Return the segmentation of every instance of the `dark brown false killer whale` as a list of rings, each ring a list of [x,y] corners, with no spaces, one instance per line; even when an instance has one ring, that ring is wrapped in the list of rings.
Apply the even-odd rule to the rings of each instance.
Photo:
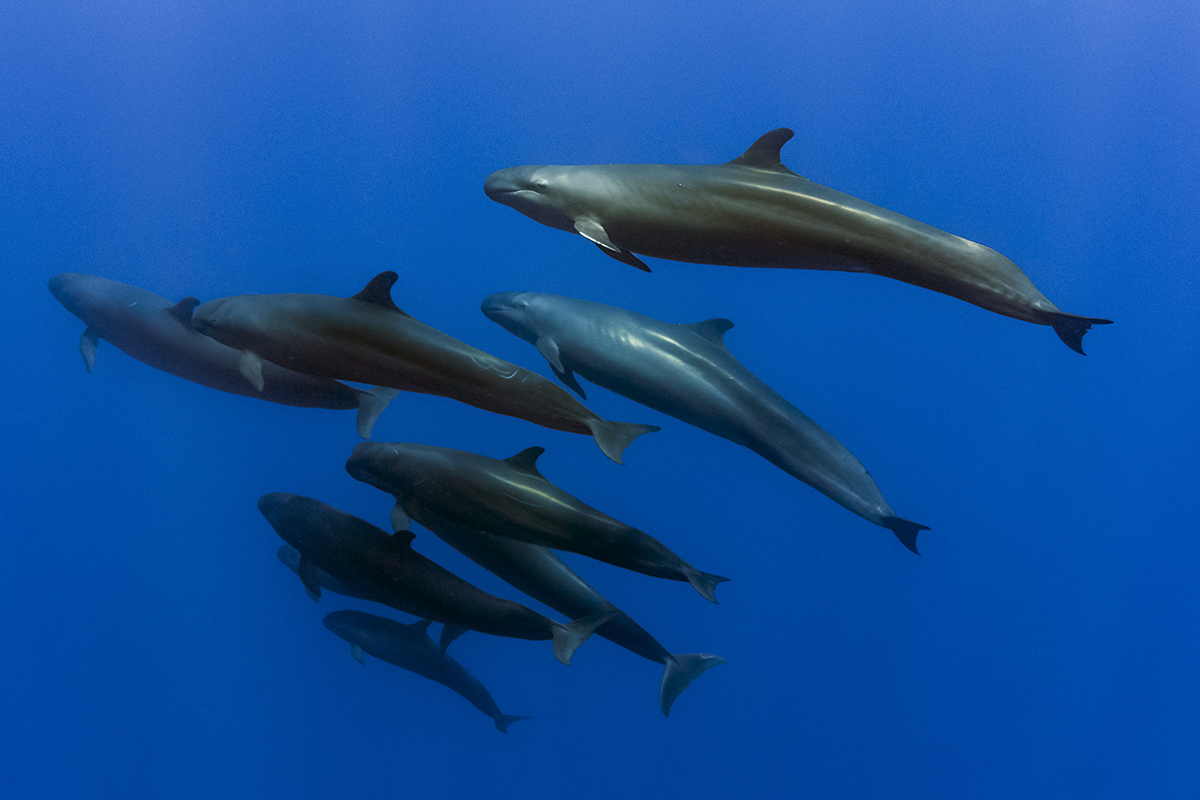
[[[720,656],[703,653],[672,654],[642,627],[583,580],[549,548],[463,526],[423,508],[421,523],[449,545],[525,594],[570,618],[579,618],[598,613],[615,612],[615,616],[595,630],[597,634],[651,661],[662,664],[664,668],[659,689],[660,708],[667,717],[674,701],[691,682],[711,667],[728,662]],[[460,631],[448,626],[442,630],[441,643],[443,650]],[[398,504],[398,512],[393,515],[394,523],[407,530],[409,518]]]
[[[87,371],[92,372],[99,340],[103,338],[135,359],[165,372],[214,389],[292,406],[337,409],[358,409],[358,434],[369,439],[374,422],[397,392],[387,387],[363,391],[327,378],[319,378],[273,365],[264,365],[264,380],[270,385],[259,392],[247,383],[239,368],[240,353],[196,332],[191,325],[191,313],[199,301],[191,296],[175,304],[147,290],[97,276],[78,273],[60,273],[49,280],[49,291],[72,313],[87,324],[79,345]]]
[[[531,447],[503,461],[468,452],[412,443],[391,443],[377,447],[356,447],[345,465],[349,475],[393,495],[397,502],[392,525],[401,531],[408,527],[400,513],[430,528],[424,521],[427,512],[469,528],[579,554],[654,577],[689,582],[698,593],[715,604],[715,585],[729,579],[697,570],[656,539],[583,503],[548,481],[536,468],[536,461],[545,448]]]
[[[484,592],[411,549],[412,532],[390,534],[361,519],[311,498],[285,493],[271,493],[259,497],[258,508],[280,537],[302,554],[298,574],[308,592],[320,596],[320,585],[312,567],[320,568],[357,594],[413,615],[483,633],[537,641],[552,640],[556,658],[568,665],[573,653],[610,614],[603,614],[560,624],[520,604]]]
[[[365,666],[365,653],[444,685],[463,697],[495,722],[496,728],[504,733],[512,722],[533,718],[503,714],[486,688],[468,671],[436,645],[427,634],[430,619],[408,624],[356,610],[341,610],[326,615],[323,621],[326,628],[351,644],[351,655]]]
[[[534,344],[563,383],[583,395],[575,373],[599,385],[690,424],[747,447],[870,522],[892,530],[904,545],[915,553],[917,533],[929,527],[897,517],[860,461],[841,443],[748,370],[728,351],[722,337],[734,324],[723,318],[687,325],[666,323],[610,305],[540,293],[513,292],[490,295],[481,305],[485,315],[519,337]]]
[[[493,412],[519,418],[556,430],[592,435],[604,454],[620,464],[623,450],[639,435],[660,429],[654,426],[603,420],[555,384],[541,376],[486,353],[412,318],[394,304],[389,291],[399,276],[391,271],[378,274],[361,292],[350,298],[305,294],[244,295],[208,301],[195,309],[191,320],[196,329],[226,345],[242,350],[241,372],[254,387],[264,388],[267,379],[260,373],[264,360],[322,377],[383,385],[396,389],[443,396]]]
[[[1002,315],[1053,327],[1064,343],[1083,354],[1081,339],[1091,326],[1112,321],[1061,313],[1013,262],[989,248],[816,183],[793,172],[781,163],[780,149],[794,134],[784,127],[764,134],[741,156],[726,164],[704,165],[627,164],[580,166],[521,166],[496,171],[485,180],[486,195],[546,225],[581,234],[614,259],[650,271],[633,253],[676,261],[731,266],[831,270],[875,273],[952,296]]]

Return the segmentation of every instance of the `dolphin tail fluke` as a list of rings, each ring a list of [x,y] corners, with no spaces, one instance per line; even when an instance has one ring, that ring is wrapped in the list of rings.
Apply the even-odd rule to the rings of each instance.
[[[712,667],[728,663],[725,659],[717,655],[700,653],[672,655],[666,662],[660,688],[660,707],[664,715],[668,717],[671,706],[680,693],[689,686],[691,682]]]
[[[727,582],[731,579],[725,577],[701,572],[697,570],[691,569],[684,574],[686,574],[686,578],[693,588],[706,599],[713,603],[717,603],[715,596],[715,590],[718,583]]]
[[[622,458],[623,451],[637,438],[644,434],[661,430],[658,426],[610,421],[597,418],[587,423],[596,442],[604,454],[617,463],[623,463]]]
[[[1052,314],[1050,323],[1061,340],[1069,347],[1082,355],[1087,355],[1082,348],[1082,339],[1092,325],[1112,324],[1111,320],[1096,318],[1090,318],[1059,312]]]
[[[387,408],[391,400],[399,394],[399,390],[387,387],[377,386],[369,390],[359,393],[359,404],[356,421],[358,435],[364,439],[370,439],[373,427],[381,413]]]
[[[505,715],[502,714],[500,717],[495,719],[495,726],[501,733],[506,733],[509,725],[517,721],[533,719],[533,716]]]
[[[919,555],[916,544],[917,535],[921,531],[930,529],[929,527],[915,522],[892,516],[884,518],[881,524],[891,530],[905,547]]]
[[[570,665],[572,656],[576,649],[586,641],[596,629],[619,613],[615,610],[609,610],[582,617],[566,624],[552,622],[553,644],[554,654],[563,665]]]

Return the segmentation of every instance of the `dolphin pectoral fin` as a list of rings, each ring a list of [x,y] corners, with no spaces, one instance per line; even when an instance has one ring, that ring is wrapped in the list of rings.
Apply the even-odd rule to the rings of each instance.
[[[393,533],[401,531],[409,531],[411,524],[411,519],[398,501],[392,509],[390,517]]]
[[[562,383],[576,392],[582,398],[586,400],[586,395],[575,376],[573,371],[564,367],[559,349],[554,339],[548,336],[539,336],[535,343],[538,350],[548,362],[552,370]]]
[[[448,647],[451,643],[462,635],[471,629],[449,624],[443,624],[439,640],[439,647],[442,653],[445,653]]]
[[[535,719],[531,716],[507,715],[502,715],[495,719],[495,726],[501,733],[506,733],[508,726],[517,721]]]
[[[576,219],[574,225],[577,232],[594,243],[606,254],[617,260],[635,267],[646,272],[652,271],[647,265],[631,253],[622,249],[613,243],[602,225],[596,220],[589,218]]]
[[[320,600],[321,595],[321,587],[319,581],[319,568],[309,559],[302,555],[298,566],[297,573],[307,593],[315,602]]]
[[[661,430],[658,426],[633,423],[614,422],[597,418],[586,422],[597,444],[605,455],[617,463],[621,464],[623,451],[638,437],[644,434]]]
[[[561,372],[554,370],[555,374],[563,384],[577,393],[582,399],[587,400],[585,392],[572,371],[568,370]]]
[[[539,336],[535,343],[535,345],[540,354],[548,361],[550,365],[557,373],[561,373],[565,371],[561,361],[560,353],[557,344],[553,338],[548,336]]]
[[[917,534],[921,531],[931,529],[927,526],[893,516],[884,518],[881,524],[891,530],[905,547],[919,555],[916,545]]]
[[[615,610],[609,610],[592,614],[575,620],[564,625],[551,620],[553,639],[553,648],[556,658],[565,665],[570,665],[573,653],[588,639],[595,630],[621,612]]]
[[[671,706],[680,693],[690,685],[692,681],[712,667],[728,663],[724,658],[713,654],[695,653],[674,655],[666,661],[660,687],[660,707],[664,715],[668,717]]]
[[[630,252],[622,250],[613,251],[600,244],[596,245],[607,255],[617,260],[648,273],[652,270],[642,261]]]
[[[242,350],[239,358],[238,365],[239,371],[257,391],[262,392],[265,384],[262,372],[263,360],[258,354],[248,350]]]
[[[365,654],[361,646],[356,643],[351,643],[351,656],[362,665],[365,666]]]
[[[379,416],[388,406],[391,400],[399,394],[399,390],[381,386],[377,386],[359,395],[359,406],[356,419],[357,432],[361,439],[369,439],[372,433],[373,427]]]
[[[84,362],[87,372],[90,373],[94,370],[95,355],[100,339],[99,332],[89,325],[82,334],[79,344],[79,350]]]
[[[1051,325],[1061,340],[1069,347],[1082,355],[1086,355],[1082,348],[1082,339],[1092,325],[1112,324],[1111,320],[1096,318],[1088,318],[1061,312],[1057,312],[1051,315]]]
[[[715,604],[719,602],[715,599],[715,589],[718,583],[729,582],[729,578],[702,572],[694,569],[689,569],[684,573],[688,581],[694,589],[706,599]]]

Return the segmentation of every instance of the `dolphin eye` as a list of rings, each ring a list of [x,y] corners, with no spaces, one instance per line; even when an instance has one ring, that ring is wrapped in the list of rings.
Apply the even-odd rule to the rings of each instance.
[[[534,187],[539,190],[545,190],[548,186],[548,181],[545,179],[538,179],[533,182]]]

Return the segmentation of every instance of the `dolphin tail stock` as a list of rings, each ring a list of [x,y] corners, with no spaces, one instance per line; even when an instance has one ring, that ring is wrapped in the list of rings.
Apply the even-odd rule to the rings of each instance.
[[[715,590],[718,583],[729,582],[729,578],[699,571],[689,567],[684,573],[686,579],[699,594],[714,604],[718,603],[715,597]]]
[[[360,438],[367,439],[371,437],[373,427],[381,413],[387,408],[391,400],[399,394],[399,390],[381,386],[376,386],[369,390],[359,393],[359,405],[356,419],[357,431]]]
[[[662,713],[667,717],[674,701],[691,682],[712,667],[728,663],[724,658],[713,654],[697,653],[673,655],[665,661],[664,671],[660,685],[659,700]]]
[[[495,721],[495,725],[498,730],[503,733],[507,733],[508,726],[517,721],[535,719],[531,716],[509,715],[501,714]]]
[[[916,554],[920,555],[916,545],[917,534],[921,531],[930,529],[930,527],[894,516],[884,517],[880,524],[892,531],[904,546]]]
[[[565,665],[569,666],[573,654],[590,636],[599,627],[619,613],[616,609],[594,613],[565,624],[552,621],[553,647],[554,653],[558,660]]]
[[[624,451],[635,439],[644,434],[662,430],[658,426],[610,421],[597,418],[586,422],[597,444],[604,454],[617,463],[622,464],[622,455]]]
[[[1055,312],[1050,315],[1050,324],[1063,342],[1069,347],[1082,355],[1087,355],[1082,348],[1082,338],[1093,325],[1113,324],[1111,320],[1078,316],[1062,312]]]

